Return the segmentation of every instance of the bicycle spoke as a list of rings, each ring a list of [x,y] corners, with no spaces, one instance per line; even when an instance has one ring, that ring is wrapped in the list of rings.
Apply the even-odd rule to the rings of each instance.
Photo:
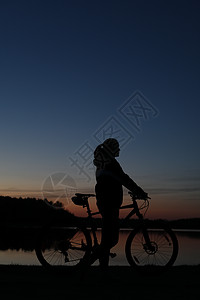
[[[83,231],[79,229],[75,230],[75,229],[64,231],[58,231],[58,237],[56,231],[52,231],[44,232],[44,238],[41,237],[41,243],[36,252],[38,258],[43,265],[46,266],[52,265],[57,266],[62,266],[75,265],[80,262],[81,259],[85,256],[88,251],[90,251],[90,247],[88,247],[88,241],[90,243],[90,237],[88,233]]]
[[[130,240],[128,246],[126,246],[127,257],[130,263],[139,266],[165,266],[169,263],[173,256],[174,250],[174,244],[171,235],[165,229],[153,230],[147,230],[149,241],[146,242],[143,233],[142,227],[141,230],[132,232],[132,236],[128,239]]]

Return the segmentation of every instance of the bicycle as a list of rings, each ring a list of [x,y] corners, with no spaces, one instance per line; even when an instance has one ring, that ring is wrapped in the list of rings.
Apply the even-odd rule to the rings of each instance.
[[[165,221],[157,221],[155,225],[149,227],[148,222],[144,217],[149,207],[149,197],[145,199],[138,199],[133,193],[129,192],[132,200],[131,204],[121,206],[120,209],[132,209],[122,221],[124,224],[134,215],[138,216],[139,224],[134,228],[130,228],[132,229],[127,239],[125,247],[125,254],[128,262],[131,266],[141,270],[145,267],[158,268],[166,269],[174,264],[178,254],[178,241],[175,234]],[[93,194],[86,194],[76,193],[72,200],[75,205],[79,205],[86,209],[88,215],[87,219],[88,221],[86,225],[77,224],[77,226],[62,228],[62,230],[56,231],[56,228],[46,228],[41,234],[36,247],[36,255],[42,265],[46,267],[55,266],[79,266],[83,260],[87,260],[99,245],[97,234],[97,226],[95,218],[92,217],[100,212],[92,212],[90,208],[88,199],[96,196]],[[139,207],[137,201],[142,201],[142,203]],[[143,215],[140,211],[145,209],[145,213]],[[109,255],[114,258],[115,254],[112,253]]]

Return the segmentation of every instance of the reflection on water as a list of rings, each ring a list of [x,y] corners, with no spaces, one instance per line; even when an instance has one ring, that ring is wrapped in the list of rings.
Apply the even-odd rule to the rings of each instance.
[[[4,251],[0,251],[0,264],[9,264],[28,265],[40,265],[40,264],[36,256],[34,251],[27,251],[25,252],[21,250],[17,251],[18,250],[8,250]]]
[[[174,265],[196,265],[200,264],[200,232],[199,230],[195,231],[183,230],[173,230],[176,234],[179,244],[179,251],[177,259]],[[117,257],[114,259],[110,261],[110,265],[128,265],[128,262],[126,261],[125,252],[125,246],[126,240],[129,234],[129,230],[123,230],[120,234],[120,239],[119,244],[112,250],[117,253]]]
[[[200,231],[183,231],[181,230],[176,232],[177,237],[179,242],[179,252],[177,260],[175,264],[176,265],[196,265],[200,264]]]
[[[196,265],[200,264],[200,230],[194,231],[177,230],[176,233],[178,239],[179,245],[179,253],[175,265]],[[39,261],[38,261],[34,251],[27,251],[25,252],[21,250],[18,251],[14,250],[7,250],[3,251],[0,251],[0,264],[8,264],[31,265],[40,265]],[[120,237],[118,245],[111,250],[117,254],[116,258],[110,259],[110,265],[124,265],[124,266],[128,265],[125,255],[125,243],[130,231],[128,230],[122,230],[120,233]]]

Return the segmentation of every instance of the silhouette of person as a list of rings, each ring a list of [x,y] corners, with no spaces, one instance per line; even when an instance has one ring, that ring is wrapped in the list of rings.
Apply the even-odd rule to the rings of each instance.
[[[118,162],[115,158],[119,156],[120,149],[119,144],[117,140],[113,138],[107,139],[95,149],[94,154],[94,160],[93,162],[96,167],[96,183],[95,188],[97,203],[98,208],[102,216],[102,231],[100,248],[99,253],[99,260],[101,268],[107,268],[109,263],[109,259],[110,249],[115,246],[118,242],[119,236],[119,209],[122,203],[123,199],[123,191],[122,186],[124,186],[129,190],[133,192],[139,198],[146,198],[148,194],[144,192],[142,188],[137,185],[123,170]]]

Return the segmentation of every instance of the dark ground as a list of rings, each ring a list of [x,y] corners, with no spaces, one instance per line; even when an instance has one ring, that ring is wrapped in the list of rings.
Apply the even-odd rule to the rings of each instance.
[[[130,267],[113,266],[106,272],[102,272],[96,266],[89,268],[85,274],[81,274],[80,270],[75,270],[70,268],[62,269],[56,269],[48,270],[40,266],[1,265],[0,265],[0,293],[1,299],[79,299],[113,299],[159,299],[163,300],[168,299],[200,299],[200,266],[181,266],[173,267],[166,272],[157,275],[143,274],[131,269]]]

